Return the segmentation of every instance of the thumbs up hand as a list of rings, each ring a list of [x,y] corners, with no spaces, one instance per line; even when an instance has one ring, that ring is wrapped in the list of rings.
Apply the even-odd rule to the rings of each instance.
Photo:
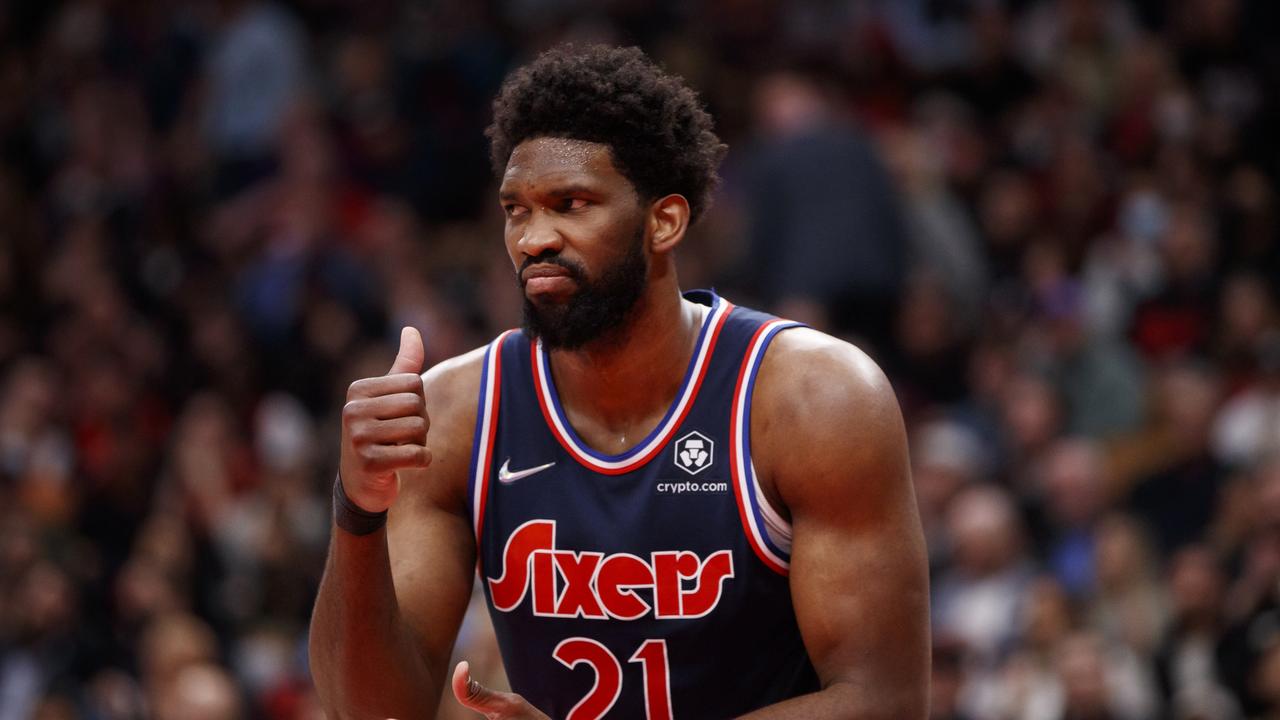
[[[342,414],[342,438],[340,454],[340,472],[344,490],[348,498],[363,510],[374,514],[387,509],[396,501],[400,490],[396,470],[428,467],[432,455],[425,445],[429,423],[420,373],[425,359],[422,339],[417,329],[406,327],[402,330],[398,355],[385,376],[360,379],[350,384]]]

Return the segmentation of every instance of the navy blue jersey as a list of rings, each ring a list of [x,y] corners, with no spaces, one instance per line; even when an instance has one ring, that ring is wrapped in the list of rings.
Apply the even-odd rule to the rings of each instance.
[[[709,292],[696,290],[685,297],[709,307],[679,393],[663,419],[644,441],[622,455],[606,455],[589,448],[575,433],[561,408],[545,350],[518,331],[505,332],[488,347],[484,363],[469,491],[482,582],[512,689],[553,718],[728,718],[817,688],[817,679],[797,627],[788,584],[790,529],[760,492],[751,463],[749,427],[752,389],[764,350],[777,333],[796,324],[733,305]]]

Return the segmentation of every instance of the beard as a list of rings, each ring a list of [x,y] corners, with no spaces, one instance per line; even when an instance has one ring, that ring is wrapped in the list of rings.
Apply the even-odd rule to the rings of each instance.
[[[517,278],[523,291],[525,282],[521,279],[526,266],[538,263],[553,264],[565,269],[578,288],[567,300],[535,303],[524,294],[523,313],[523,330],[529,337],[540,339],[547,350],[576,350],[587,344],[618,336],[626,327],[633,308],[643,295],[648,279],[647,259],[643,251],[644,224],[640,223],[621,259],[591,279],[580,264],[552,255],[545,255],[526,259]]]

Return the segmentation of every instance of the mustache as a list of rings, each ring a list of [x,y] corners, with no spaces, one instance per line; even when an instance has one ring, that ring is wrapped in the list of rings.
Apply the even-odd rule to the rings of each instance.
[[[571,279],[580,282],[584,281],[586,277],[585,269],[579,264],[563,258],[558,255],[542,255],[534,257],[527,257],[516,275],[522,288],[527,283],[523,273],[531,266],[540,264],[553,265],[565,269]]]

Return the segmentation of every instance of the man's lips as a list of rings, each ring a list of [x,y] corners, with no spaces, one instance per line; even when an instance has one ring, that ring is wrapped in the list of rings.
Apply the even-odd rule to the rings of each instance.
[[[527,295],[534,295],[560,293],[566,292],[572,289],[574,281],[568,269],[558,265],[546,263],[538,263],[528,267],[521,273]]]

